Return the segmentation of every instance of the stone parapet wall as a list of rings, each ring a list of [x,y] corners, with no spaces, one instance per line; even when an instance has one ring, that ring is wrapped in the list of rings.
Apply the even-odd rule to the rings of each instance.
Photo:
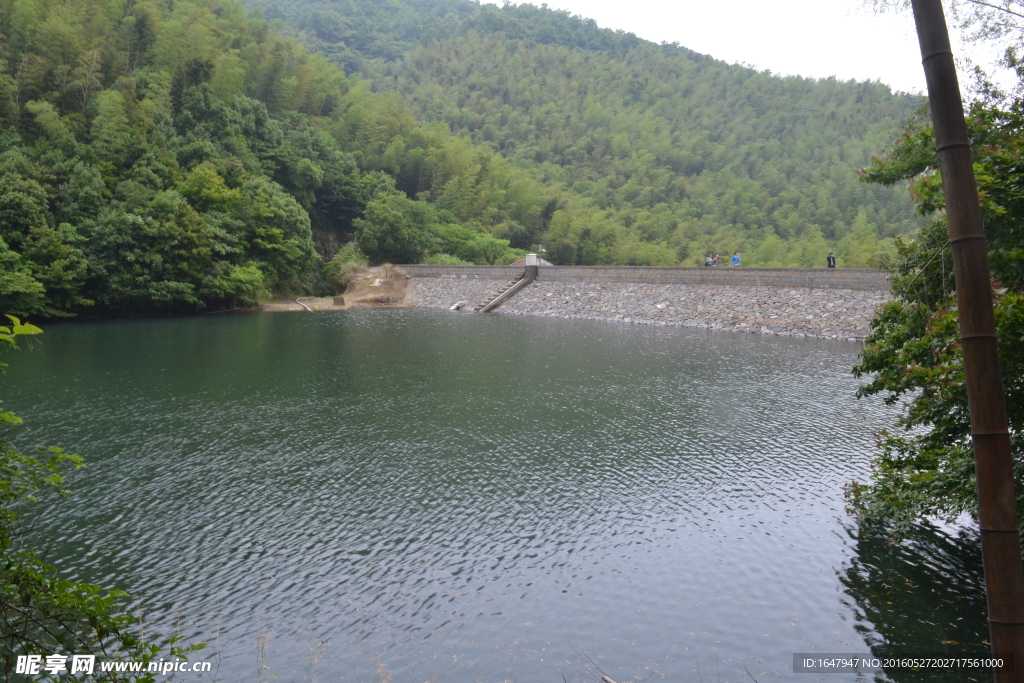
[[[864,290],[869,291],[889,291],[888,274],[883,271],[868,269],[784,268],[736,268],[609,266],[541,266],[537,282],[601,282],[702,285],[791,288]],[[447,266],[411,265],[402,267],[414,278],[494,279],[511,280],[522,276],[523,268],[510,266]]]
[[[482,279],[487,280],[510,280],[522,278],[525,269],[521,266],[450,266],[424,265],[403,265],[399,267],[406,271],[412,278]]]

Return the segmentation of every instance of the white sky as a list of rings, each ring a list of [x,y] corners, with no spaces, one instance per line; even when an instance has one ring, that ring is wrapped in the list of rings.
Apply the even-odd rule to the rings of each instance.
[[[913,20],[909,14],[875,14],[858,0],[656,0],[547,0],[548,6],[593,19],[603,28],[622,29],[654,42],[674,42],[730,63],[741,63],[782,75],[798,75],[821,78],[832,76],[845,80],[879,80],[895,90],[924,93],[925,85]],[[986,65],[990,62],[973,46],[963,47],[954,35],[954,53],[969,50],[977,63]],[[542,0],[531,0],[539,5]]]

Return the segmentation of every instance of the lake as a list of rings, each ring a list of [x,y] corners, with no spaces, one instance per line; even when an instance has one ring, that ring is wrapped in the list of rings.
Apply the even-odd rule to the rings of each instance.
[[[923,527],[893,546],[879,529],[861,534],[844,510],[843,484],[867,477],[875,430],[895,425],[896,411],[875,399],[855,400],[857,344],[579,321],[412,310],[375,310],[311,314],[266,314],[52,324],[34,349],[8,355],[3,404],[26,420],[16,443],[58,445],[87,459],[89,467],[72,475],[74,494],[38,519],[35,538],[69,577],[125,589],[138,601],[150,634],[182,633],[205,643],[223,681],[583,681],[600,677],[718,683],[816,677],[792,672],[793,652],[986,652],[987,630],[976,536],[972,529]]]

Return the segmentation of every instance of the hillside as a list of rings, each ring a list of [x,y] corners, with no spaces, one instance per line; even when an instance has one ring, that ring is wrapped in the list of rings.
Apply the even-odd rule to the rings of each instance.
[[[698,263],[705,252],[744,250],[749,265],[819,265],[825,252],[836,248],[844,265],[868,265],[874,254],[892,247],[879,240],[912,231],[917,223],[904,189],[862,185],[856,172],[881,151],[921,102],[917,97],[891,93],[885,85],[776,76],[715,60],[674,45],[657,45],[628,34],[598,28],[593,21],[530,5],[481,5],[470,1],[264,0],[266,17],[283,19],[297,38],[371,80],[375,92],[397,91],[417,118],[444,123],[452,132],[494,150],[556,193],[550,219],[538,226],[508,224],[489,228],[521,248],[544,242],[558,263]],[[404,139],[393,142],[382,157],[363,159],[363,167],[387,170],[410,196],[429,191],[416,144]]]
[[[50,316],[147,314],[249,306],[274,294],[332,294],[344,287],[349,261],[509,263],[543,244],[556,264],[697,264],[705,251],[743,251],[745,265],[818,265],[832,248],[845,266],[871,265],[893,235],[913,231],[916,222],[903,190],[859,183],[857,173],[920,103],[877,84],[782,78],[723,63],[674,45],[656,45],[567,14],[527,5],[500,8],[459,1],[267,2],[266,16],[233,0],[136,1],[0,0],[0,311]]]
[[[343,258],[359,258],[357,251],[338,249],[355,235],[373,259],[418,260],[439,251],[482,263],[511,262],[522,254],[482,230],[508,219],[528,225],[542,215],[552,196],[489,149],[478,147],[438,126],[421,126],[394,94],[372,94],[364,82],[307,50],[234,0],[182,0],[172,3],[69,0],[0,1],[0,314],[63,316],[84,313],[101,315],[188,311],[250,305],[275,293],[330,293],[344,284]],[[358,167],[368,159],[385,159],[398,138],[416,140],[434,194],[470,198],[458,215],[404,196],[389,175]],[[471,182],[463,178],[466,167],[475,168]]]

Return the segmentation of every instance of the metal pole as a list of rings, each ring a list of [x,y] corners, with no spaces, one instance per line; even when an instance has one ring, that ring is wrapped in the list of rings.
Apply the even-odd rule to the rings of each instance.
[[[994,670],[995,683],[1024,683],[1024,582],[1007,416],[998,355],[986,243],[963,108],[941,0],[912,0],[928,91],[943,184],[956,283],[961,343],[963,352],[977,480],[980,525],[992,653],[1013,656],[1012,670]]]

